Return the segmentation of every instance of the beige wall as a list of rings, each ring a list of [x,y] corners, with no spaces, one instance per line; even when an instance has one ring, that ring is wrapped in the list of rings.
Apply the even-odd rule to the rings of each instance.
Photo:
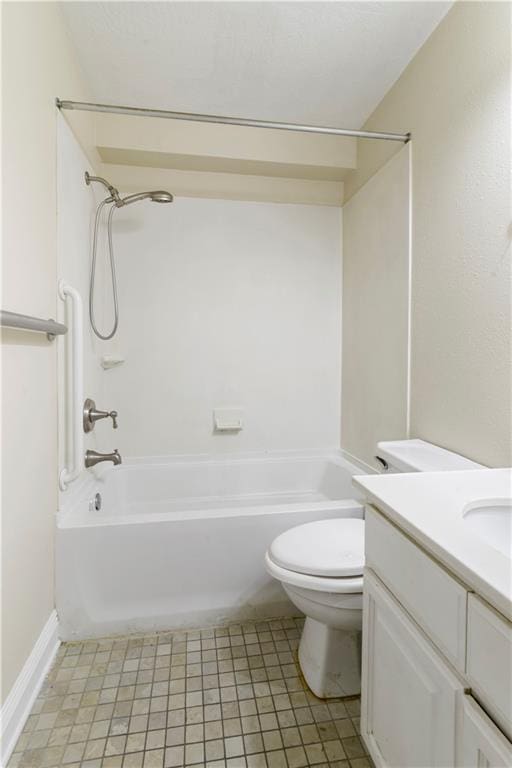
[[[339,207],[343,201],[343,179],[356,165],[356,140],[350,137],[283,131],[125,115],[82,112],[78,110],[62,110],[82,146],[99,169],[99,173],[125,192],[148,188],[170,189],[176,197],[191,197],[320,205]]]
[[[346,137],[246,127],[113,114],[94,114],[93,119],[95,128],[94,147],[103,164],[102,172],[119,188],[127,191],[143,188],[169,188],[177,196],[340,206],[343,200],[343,180],[347,172],[356,167],[356,139]],[[82,113],[67,110],[66,117],[73,119]]]
[[[374,458],[378,440],[406,439],[408,426],[409,244],[410,147],[406,146],[370,179],[343,208],[343,341],[341,446],[350,454],[372,466],[378,466]]]
[[[123,191],[130,192],[142,189],[169,189],[177,197],[192,197],[263,202],[292,203],[330,206],[339,208],[342,204],[344,185],[343,181],[336,181],[230,173],[182,170],[111,164],[104,163],[101,167],[101,174]]]
[[[411,433],[492,466],[511,464],[511,400],[510,225],[510,38],[511,8],[509,3],[457,2],[368,120],[365,128],[412,132],[413,192]],[[399,148],[386,142],[359,143],[358,170],[348,177],[344,188],[346,200]]]
[[[123,161],[136,165],[145,165],[144,156],[149,155],[149,166],[186,169],[258,173],[258,166],[263,165],[262,174],[267,175],[266,169],[275,168],[275,176],[341,180],[347,171],[356,167],[356,140],[348,137],[238,126],[163,119],[161,118],[99,113],[95,115],[95,141],[104,162],[119,162],[109,158],[111,153],[123,155]],[[246,163],[254,169],[245,170]]]
[[[43,317],[56,317],[56,121],[55,96],[64,93],[87,95],[83,89],[57,5],[53,3],[4,3],[2,7],[3,219],[2,308]],[[2,696],[4,700],[53,609],[53,516],[57,506],[56,345],[48,343],[44,336],[12,331],[4,333],[2,348],[2,443]]]

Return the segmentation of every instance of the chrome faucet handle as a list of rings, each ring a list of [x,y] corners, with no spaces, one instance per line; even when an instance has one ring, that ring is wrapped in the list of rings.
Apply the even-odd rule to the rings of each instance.
[[[118,427],[118,420],[117,422],[118,412],[114,410],[107,414],[112,419],[112,423],[113,429],[117,429]]]

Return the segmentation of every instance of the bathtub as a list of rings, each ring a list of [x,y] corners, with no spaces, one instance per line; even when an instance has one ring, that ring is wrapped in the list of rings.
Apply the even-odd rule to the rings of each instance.
[[[309,521],[334,517],[363,517],[363,506],[350,478],[363,471],[336,452],[328,453],[254,455],[243,457],[144,458],[128,460],[119,467],[108,467],[98,478],[89,473],[65,494],[57,518],[56,545],[56,599],[62,639],[80,639],[113,634],[217,625],[230,621],[292,615],[296,612],[281,588],[264,570],[264,553],[274,537],[289,528]],[[95,494],[101,495],[101,509],[95,509]]]

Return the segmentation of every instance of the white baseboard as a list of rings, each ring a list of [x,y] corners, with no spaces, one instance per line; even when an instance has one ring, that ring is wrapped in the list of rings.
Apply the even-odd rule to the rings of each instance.
[[[58,633],[58,621],[55,609],[51,614],[4,703],[0,711],[0,722],[1,744],[0,766],[5,768],[19,736],[23,728],[46,675],[54,659],[60,644]]]

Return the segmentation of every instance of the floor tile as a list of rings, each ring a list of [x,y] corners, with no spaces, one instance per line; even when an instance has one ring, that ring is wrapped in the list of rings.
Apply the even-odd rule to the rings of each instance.
[[[268,621],[246,622],[222,627],[103,639],[63,644],[30,714],[7,768],[178,768],[198,766],[224,768],[371,768],[371,763],[359,735],[359,698],[319,700],[306,688],[295,660],[302,628],[302,619],[273,619]]]

